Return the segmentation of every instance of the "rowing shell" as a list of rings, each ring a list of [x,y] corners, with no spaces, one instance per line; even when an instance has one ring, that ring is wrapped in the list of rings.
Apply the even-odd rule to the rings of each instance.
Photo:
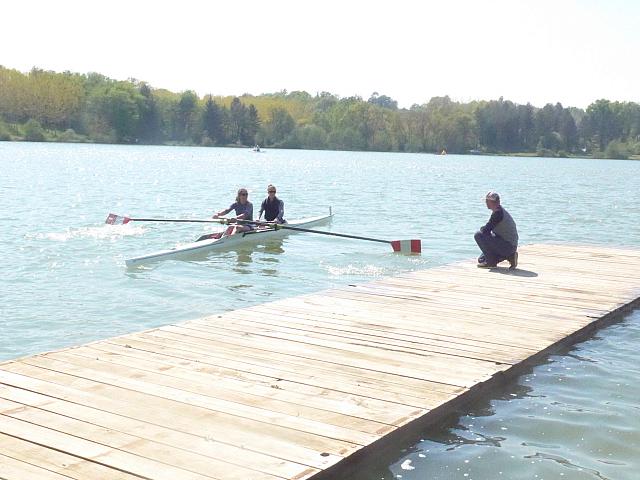
[[[231,235],[223,235],[219,238],[207,239],[185,244],[169,249],[157,251],[149,254],[131,258],[125,260],[126,265],[130,267],[175,257],[189,255],[197,253],[210,252],[268,240],[274,238],[280,238],[295,232],[294,230],[278,229],[280,230],[268,229],[259,229],[253,231]],[[288,222],[287,225],[304,228],[318,226],[328,223],[334,215],[330,213],[329,215],[306,218]]]

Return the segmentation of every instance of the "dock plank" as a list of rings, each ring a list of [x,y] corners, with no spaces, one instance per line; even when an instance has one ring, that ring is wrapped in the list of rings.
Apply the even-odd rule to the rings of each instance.
[[[166,382],[172,382],[174,378],[189,381],[192,389],[207,383],[209,390],[203,391],[220,399],[222,393],[230,392],[237,397],[238,404],[250,400],[260,404],[262,408],[267,408],[277,411],[287,411],[277,404],[271,404],[269,400],[277,400],[295,408],[296,413],[308,410],[309,416],[318,419],[325,412],[334,412],[338,414],[323,417],[326,423],[336,422],[340,425],[371,433],[380,433],[388,429],[393,418],[389,413],[391,406],[398,413],[404,408],[399,405],[391,405],[386,401],[372,399],[365,397],[346,397],[328,389],[305,388],[297,384],[289,384],[266,382],[262,379],[240,379],[236,371],[228,371],[226,375],[198,366],[194,368],[186,368],[168,363],[163,359],[157,359],[148,355],[131,356],[124,354],[105,351],[93,348],[84,347],[70,352],[83,358],[98,358],[111,364],[123,366],[161,374],[167,377]],[[419,413],[420,409],[404,406],[406,416],[412,417]],[[320,412],[309,410],[310,406]],[[212,392],[210,387],[216,387]]]
[[[36,444],[68,452],[71,455],[111,467],[121,469],[128,473],[148,478],[156,478],[168,480],[178,478],[189,480],[209,480],[214,477],[203,475],[183,469],[169,463],[164,463],[127,452],[118,447],[125,447],[122,440],[115,440],[109,445],[76,436],[72,433],[62,432],[55,429],[61,419],[57,421],[50,419],[43,421],[44,425],[51,422],[53,428],[44,427],[37,423],[43,417],[33,414],[34,422],[16,418],[22,410],[16,408],[13,416],[6,413],[0,414],[0,432]],[[67,419],[66,425],[70,427],[76,423],[75,419]],[[181,463],[179,458],[175,458],[175,463]],[[166,457],[167,460],[173,461],[173,457]],[[3,410],[6,402],[1,402]]]
[[[0,479],[6,480],[13,479],[46,480],[67,480],[71,477],[57,473],[56,472],[12,457],[9,452],[3,453],[0,452]]]

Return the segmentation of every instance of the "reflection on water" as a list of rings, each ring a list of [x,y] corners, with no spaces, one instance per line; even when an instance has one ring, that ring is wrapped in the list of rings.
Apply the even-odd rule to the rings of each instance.
[[[249,249],[245,248],[237,249],[235,250],[236,256],[236,260],[233,266],[233,271],[237,273],[244,274],[251,274],[252,270],[249,268],[252,261],[253,249]]]
[[[279,255],[285,252],[283,245],[284,243],[282,239],[274,238],[265,243],[261,251],[270,254]],[[277,256],[271,258],[271,261],[278,262]]]
[[[286,251],[283,247],[284,240],[276,238],[267,241],[263,244],[238,247],[230,250],[236,254],[236,262],[232,269],[237,273],[244,274],[253,274],[257,272],[265,276],[278,276],[278,271],[274,266],[280,261],[278,257]],[[265,263],[269,264],[269,268],[260,268],[257,270],[251,268],[251,263],[255,261],[258,263]]]

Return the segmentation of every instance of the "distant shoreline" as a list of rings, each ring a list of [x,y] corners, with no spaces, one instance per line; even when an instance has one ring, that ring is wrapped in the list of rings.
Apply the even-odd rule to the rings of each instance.
[[[565,156],[543,157],[546,158],[572,158],[583,159],[606,160],[640,160],[640,155],[630,155],[625,159],[614,159],[598,157],[595,157],[591,155],[586,155],[570,154]],[[501,156],[522,157],[533,157],[544,158],[538,155],[534,152],[517,152],[515,153],[492,153],[472,154],[475,155]]]
[[[325,151],[348,152],[375,153],[392,153],[425,154],[439,156],[455,155],[474,156],[498,156],[511,157],[534,158],[568,158],[602,160],[640,160],[640,155],[631,155],[625,159],[610,159],[585,155],[572,154],[564,156],[549,156],[539,155],[534,152],[515,152],[511,153],[499,152],[471,152],[443,154],[436,152],[395,152],[364,150],[339,150],[327,149],[299,148],[273,147],[261,147],[261,151],[265,152],[272,149],[291,150],[304,150]],[[225,148],[244,149],[251,150],[254,146],[233,144],[208,146],[193,144],[140,144],[99,142],[83,141],[79,142],[57,141],[30,141],[19,139],[11,140],[0,140],[0,144],[4,143],[45,144],[63,144],[86,145],[110,145],[132,147],[178,147],[201,148]]]

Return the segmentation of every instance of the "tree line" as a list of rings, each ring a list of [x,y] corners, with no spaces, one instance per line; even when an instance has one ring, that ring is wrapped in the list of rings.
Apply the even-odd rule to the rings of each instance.
[[[571,155],[618,158],[640,155],[640,104],[599,99],[584,109],[548,104],[541,108],[519,104],[503,99],[464,103],[452,101],[449,97],[435,97],[424,104],[399,109],[396,100],[375,92],[366,100],[358,96],[342,98],[326,91],[315,95],[302,91],[232,97],[207,95],[200,97],[192,91],[176,92],[153,88],[145,82],[136,80],[117,81],[97,73],[82,74],[69,72],[58,73],[34,68],[27,74],[0,66],[0,140],[12,140],[219,146],[260,144],[269,147],[374,151],[474,153],[527,153],[545,156],[567,156]]]

